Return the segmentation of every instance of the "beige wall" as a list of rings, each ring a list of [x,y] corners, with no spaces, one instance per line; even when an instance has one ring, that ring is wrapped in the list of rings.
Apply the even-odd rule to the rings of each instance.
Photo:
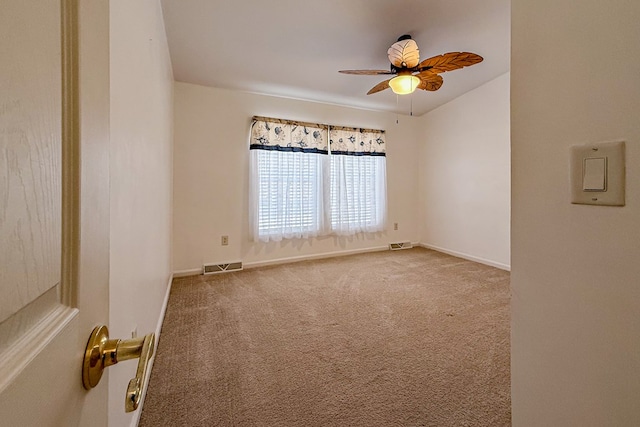
[[[509,91],[510,77],[507,73],[463,95],[423,116],[422,123],[419,177],[420,188],[419,199],[420,241],[425,245],[449,253],[506,269],[510,266],[510,158]]]
[[[540,1],[512,0],[512,9],[512,277],[512,389],[514,426],[640,426],[640,115],[640,24],[640,3],[626,0]],[[572,145],[622,139],[627,142],[626,207],[575,206],[570,203],[569,172],[569,150]]]
[[[171,271],[172,159],[172,139],[173,79],[159,0],[112,0],[110,4],[111,76],[111,124],[110,177],[111,181],[110,288],[110,335],[114,338],[129,338],[136,327],[140,335],[156,331]],[[135,424],[139,411],[132,414],[124,414],[124,397],[129,379],[135,376],[136,362],[125,362],[109,371],[109,426],[121,426]]]
[[[175,90],[174,222],[174,268],[178,271],[198,271],[204,263],[242,260],[247,265],[340,252],[386,247],[390,241],[418,241],[418,226],[415,198],[418,190],[417,179],[417,118],[401,115],[396,125],[396,115],[324,104],[217,89],[176,82]],[[291,240],[267,244],[250,242],[248,226],[248,138],[252,115],[284,118],[349,126],[385,129],[387,134],[388,223],[399,223],[399,230],[366,236],[360,235],[350,238],[327,237],[304,240]],[[229,235],[229,246],[220,246],[221,235]]]

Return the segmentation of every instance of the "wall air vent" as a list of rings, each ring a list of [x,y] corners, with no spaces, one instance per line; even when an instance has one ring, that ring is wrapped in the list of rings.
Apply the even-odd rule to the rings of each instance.
[[[410,243],[412,242],[400,242],[398,243],[391,243],[389,244],[389,248],[390,250],[394,250],[409,249],[413,247],[414,246]]]
[[[241,261],[237,262],[218,264],[203,264],[203,274],[207,275],[208,274],[222,273],[225,272],[238,271],[244,269]]]

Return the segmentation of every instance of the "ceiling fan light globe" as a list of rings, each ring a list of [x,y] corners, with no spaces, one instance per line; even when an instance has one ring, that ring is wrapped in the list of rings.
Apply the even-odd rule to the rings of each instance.
[[[420,82],[420,80],[417,76],[411,75],[401,75],[395,77],[389,81],[389,85],[393,92],[397,94],[402,95],[413,93],[416,89]]]

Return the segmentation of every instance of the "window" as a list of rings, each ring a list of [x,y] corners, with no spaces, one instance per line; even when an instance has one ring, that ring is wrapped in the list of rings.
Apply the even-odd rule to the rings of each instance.
[[[296,152],[286,152],[274,150],[251,150],[257,166],[258,204],[257,227],[260,240],[274,240],[278,241],[284,238],[297,238],[315,236],[321,233],[324,229],[323,210],[322,183],[323,154]]]
[[[322,125],[256,117],[252,126],[250,148],[251,169],[250,192],[250,215],[254,240],[266,242],[292,238],[304,238],[330,233],[348,235],[357,233],[383,231],[386,220],[386,191],[385,144],[382,132],[349,128],[332,128]]]
[[[381,133],[357,129],[341,128],[331,128],[330,133],[331,154],[330,159],[331,166],[330,175],[330,211],[331,231],[339,235],[349,235],[361,232],[375,232],[383,230],[386,220],[386,162],[384,140]]]

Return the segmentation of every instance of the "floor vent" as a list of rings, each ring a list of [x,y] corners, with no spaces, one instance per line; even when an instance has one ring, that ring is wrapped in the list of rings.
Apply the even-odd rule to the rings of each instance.
[[[241,260],[240,262],[227,263],[221,264],[203,264],[203,274],[208,275],[206,274],[211,274],[227,272],[243,270],[243,266]]]
[[[412,242],[401,242],[399,243],[391,243],[389,244],[389,248],[390,250],[394,250],[409,249],[413,247],[414,246],[410,243]]]

